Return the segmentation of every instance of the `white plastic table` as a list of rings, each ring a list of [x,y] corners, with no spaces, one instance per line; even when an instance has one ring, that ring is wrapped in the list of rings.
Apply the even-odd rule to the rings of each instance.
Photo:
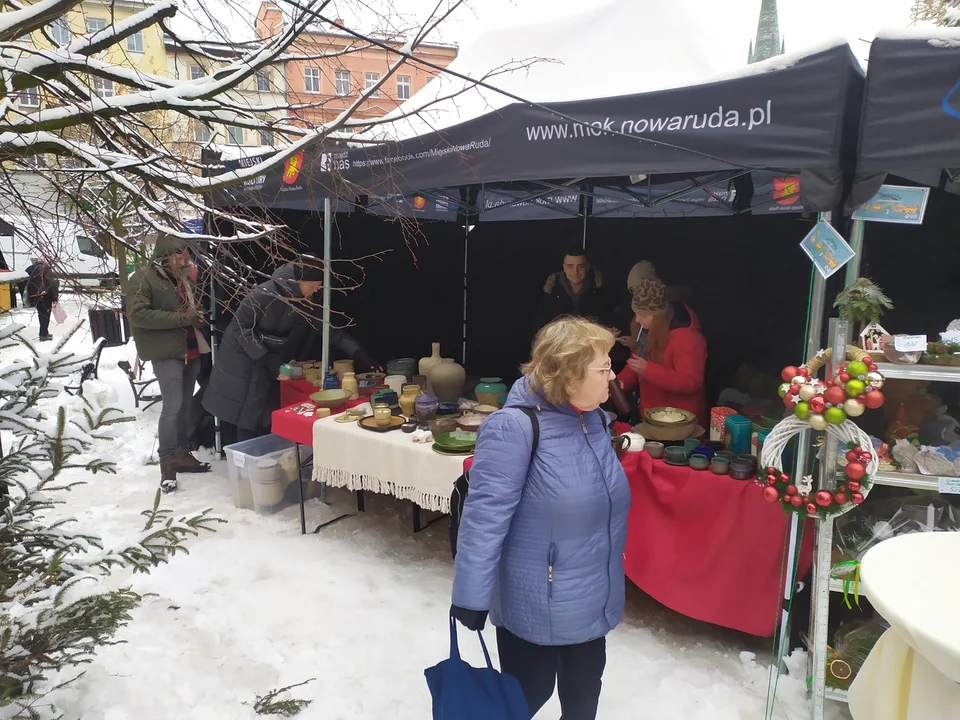
[[[960,532],[925,532],[896,537],[881,543],[867,552],[861,562],[861,580],[865,595],[891,626],[874,647],[850,688],[849,707],[854,720],[960,720]]]

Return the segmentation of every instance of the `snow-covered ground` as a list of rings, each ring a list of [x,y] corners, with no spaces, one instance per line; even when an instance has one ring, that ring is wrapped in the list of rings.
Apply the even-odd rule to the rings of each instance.
[[[50,697],[67,716],[113,720],[245,720],[257,717],[252,706],[257,694],[313,678],[313,682],[292,692],[294,697],[314,700],[298,717],[307,720],[354,718],[421,720],[430,716],[430,701],[422,671],[448,655],[447,615],[452,574],[445,520],[413,536],[409,504],[369,493],[365,514],[344,519],[314,535],[300,536],[297,509],[266,517],[234,508],[225,490],[226,463],[214,460],[214,473],[182,477],[180,491],[162,501],[179,515],[209,507],[228,521],[217,533],[191,540],[189,553],[147,575],[115,577],[110,583],[129,583],[138,593],[150,593],[119,638],[127,642],[103,649],[81,679]],[[599,716],[608,719],[758,720],[764,717],[769,642],[691,620],[662,607],[628,583],[628,607],[623,623],[608,637],[608,658]],[[116,363],[134,356],[132,344],[103,351],[99,379],[86,384],[86,397],[129,411],[137,420],[124,427],[115,441],[98,443],[96,453],[117,463],[117,475],[97,475],[68,495],[65,511],[109,541],[128,536],[141,526],[140,512],[150,506],[158,484],[159,467],[149,464],[155,450],[158,407],[134,412],[130,388]],[[789,720],[810,717],[802,680],[786,676],[780,680],[775,718]],[[332,489],[327,507],[312,499],[307,508],[309,527],[355,508],[350,494]],[[67,324],[51,328],[55,336],[86,317],[85,304],[66,298]],[[461,631],[463,655],[475,665],[482,662],[478,644]],[[20,310],[0,317],[0,325],[14,320],[38,328],[34,311]],[[77,352],[90,352],[90,333],[85,327],[69,344]],[[560,709],[555,697],[537,718],[558,718]],[[828,718],[846,718],[845,711],[828,702]],[[5,365],[20,349],[10,349],[0,357]],[[793,664],[801,678],[803,657],[794,657]]]

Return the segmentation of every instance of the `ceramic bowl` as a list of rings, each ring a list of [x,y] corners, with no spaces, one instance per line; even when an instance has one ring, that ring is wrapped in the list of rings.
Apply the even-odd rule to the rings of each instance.
[[[649,441],[645,443],[645,449],[651,458],[655,459],[659,459],[663,457],[665,450],[663,443],[655,441]]]
[[[721,475],[725,475],[729,473],[729,466],[730,464],[728,459],[717,456],[712,459],[710,465],[710,469],[714,474]]]
[[[325,390],[319,391],[310,395],[310,399],[319,407],[324,408],[328,408],[332,410],[341,408],[346,405],[350,392],[340,389],[335,390]]]
[[[702,455],[708,458],[708,460],[712,460],[716,453],[713,449],[707,446],[698,446],[693,449],[693,454],[697,454]]]
[[[747,461],[737,459],[729,462],[729,473],[732,478],[739,480],[747,480],[753,477],[755,473],[755,466]]]
[[[737,460],[740,460],[750,464],[754,470],[757,468],[758,462],[756,457],[751,454],[737,454]]]
[[[682,463],[687,461],[688,455],[683,447],[675,446],[677,447],[670,447],[666,448],[666,459],[673,463]]]
[[[478,404],[472,408],[471,412],[482,415],[488,415],[498,410],[498,408],[492,405]]]
[[[386,373],[372,372],[362,373],[356,375],[357,383],[367,383],[375,386],[383,384],[386,377]]]
[[[451,402],[442,402],[438,404],[437,413],[437,417],[455,417],[459,416],[461,412],[458,404]]]
[[[689,466],[695,470],[706,470],[710,464],[710,460],[706,455],[696,454],[691,455],[689,461]]]
[[[439,437],[444,434],[458,430],[458,419],[449,417],[438,417],[428,422],[429,429],[435,438]]]
[[[717,441],[711,441],[703,444],[713,450],[715,454],[719,453],[726,450],[725,443]]]
[[[692,454],[700,444],[699,440],[692,438],[688,438],[683,441],[683,446],[688,455]]]
[[[458,426],[461,430],[473,432],[476,432],[479,427],[486,418],[486,416],[472,415],[465,415],[458,419]]]
[[[644,420],[649,424],[658,427],[668,427],[693,423],[696,416],[691,412],[677,408],[669,407],[657,407],[644,410]]]
[[[727,450],[723,450],[716,453],[716,456],[724,458],[730,461],[737,459],[737,454]]]

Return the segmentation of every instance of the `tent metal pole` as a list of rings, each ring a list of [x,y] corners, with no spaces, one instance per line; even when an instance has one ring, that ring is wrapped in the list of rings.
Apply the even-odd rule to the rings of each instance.
[[[323,277],[322,300],[323,304],[322,317],[323,324],[322,331],[322,349],[321,353],[322,371],[325,375],[330,365],[330,323],[331,301],[331,258],[332,236],[332,203],[330,197],[325,197],[324,202],[324,225],[323,248]]]
[[[210,336],[211,364],[216,365],[217,346],[215,318],[216,308],[216,298],[214,276],[211,271],[210,284]],[[222,452],[221,424],[218,416],[214,415],[215,435],[215,449],[218,455]]]
[[[465,229],[464,242],[463,288],[463,308],[462,337],[462,358],[461,363],[466,367],[467,353],[467,311],[468,289],[468,250],[470,226],[469,219],[469,215],[465,213],[464,231]]]
[[[855,254],[846,267],[845,284],[848,285],[859,279],[860,275],[862,259],[862,254],[864,242],[865,222],[862,218],[852,220],[849,243]]]

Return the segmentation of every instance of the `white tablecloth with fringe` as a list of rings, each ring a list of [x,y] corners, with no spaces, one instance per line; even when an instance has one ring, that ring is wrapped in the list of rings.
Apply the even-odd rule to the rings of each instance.
[[[446,513],[450,512],[450,497],[455,480],[462,474],[464,457],[440,455],[432,450],[431,443],[414,443],[409,435],[397,430],[382,433],[363,429],[356,423],[338,423],[332,417],[317,420],[313,426],[313,480],[330,486],[392,495],[400,499],[409,500],[427,510]]]

